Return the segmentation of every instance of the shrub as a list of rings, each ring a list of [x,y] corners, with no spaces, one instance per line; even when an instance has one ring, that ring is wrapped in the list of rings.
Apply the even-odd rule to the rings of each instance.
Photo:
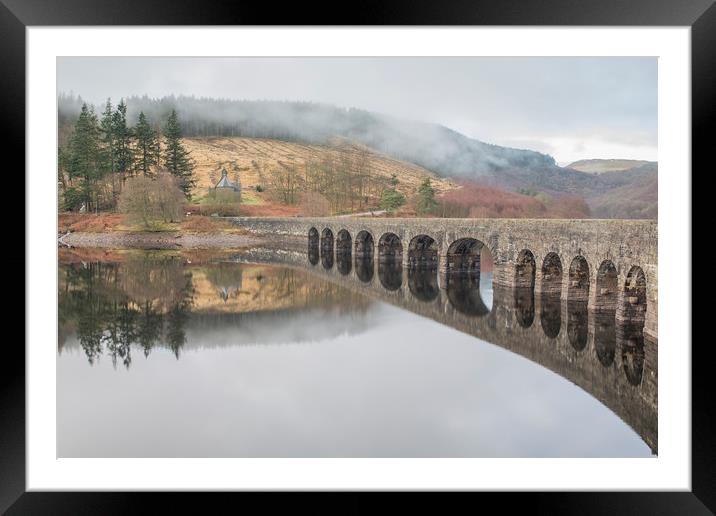
[[[129,220],[135,223],[142,224],[145,228],[150,229],[158,227],[159,223],[175,222],[181,220],[185,198],[175,178],[169,174],[164,173],[153,179],[143,176],[138,176],[128,179],[119,198],[119,208],[121,212],[126,213]]]

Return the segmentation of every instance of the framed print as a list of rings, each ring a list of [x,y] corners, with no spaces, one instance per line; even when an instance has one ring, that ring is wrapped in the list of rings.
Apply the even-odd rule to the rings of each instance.
[[[493,2],[439,8],[426,2],[362,9],[350,23],[293,7],[277,12],[255,5],[195,6],[26,2],[2,1],[4,147],[8,156],[24,156],[11,177],[25,194],[25,347],[5,362],[1,506],[10,513],[138,510],[144,499],[125,491],[351,491],[352,510],[375,510],[377,500],[363,491],[531,491],[501,504],[527,503],[543,512],[708,514],[714,509],[711,404],[706,399],[706,346],[691,346],[691,169],[705,167],[714,100],[716,9],[709,1],[679,3],[531,3],[514,10]],[[11,251],[11,278],[19,278],[19,252]]]

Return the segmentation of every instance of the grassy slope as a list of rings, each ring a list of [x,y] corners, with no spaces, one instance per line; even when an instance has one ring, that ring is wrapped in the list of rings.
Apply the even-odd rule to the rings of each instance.
[[[337,149],[328,146],[308,145],[271,139],[214,137],[216,138],[188,138],[183,141],[196,163],[195,169],[197,184],[194,194],[199,197],[206,195],[208,189],[220,180],[222,167],[227,169],[231,180],[238,172],[242,186],[242,201],[244,205],[266,205],[274,203],[266,192],[256,192],[255,188],[259,183],[259,165],[264,164],[267,170],[278,166],[278,162],[294,162],[301,166],[310,158],[317,161],[326,153],[331,153],[338,157]],[[430,177],[434,187],[439,194],[458,187],[453,181],[438,177],[424,168],[383,155],[370,150],[370,167],[374,174],[387,178],[395,173],[400,180],[399,189],[408,194],[414,193],[422,180],[426,177]]]

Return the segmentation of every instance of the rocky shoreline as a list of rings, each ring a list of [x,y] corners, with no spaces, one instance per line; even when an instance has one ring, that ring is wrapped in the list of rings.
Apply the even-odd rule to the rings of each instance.
[[[73,232],[58,236],[58,245],[68,247],[86,247],[124,249],[171,249],[194,248],[232,248],[247,247],[266,243],[261,237],[253,235],[225,233],[191,233],[169,232],[117,232],[95,233]]]

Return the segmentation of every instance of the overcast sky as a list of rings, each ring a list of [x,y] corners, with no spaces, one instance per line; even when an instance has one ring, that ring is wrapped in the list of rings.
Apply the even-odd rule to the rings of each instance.
[[[536,150],[550,154],[561,164],[588,158],[623,158],[657,160],[657,58],[279,58],[57,58],[58,92],[72,92],[97,105],[110,97],[115,101],[122,97],[145,94],[154,97],[175,94],[242,99],[298,100],[328,103],[344,107],[355,107],[411,119],[439,123],[472,137],[489,143]]]

